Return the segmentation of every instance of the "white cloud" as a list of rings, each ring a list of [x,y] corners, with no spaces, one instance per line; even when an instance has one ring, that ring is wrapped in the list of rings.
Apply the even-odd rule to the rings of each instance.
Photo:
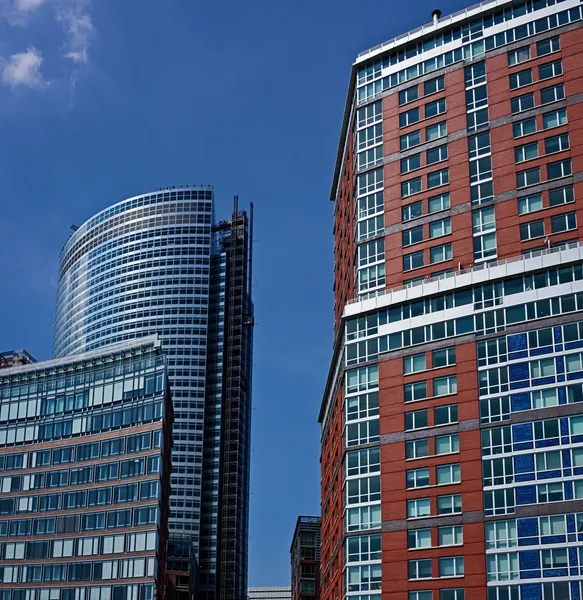
[[[15,0],[15,9],[21,12],[26,12],[33,11],[40,7],[47,0]]]
[[[57,18],[63,25],[65,29],[67,37],[67,50],[63,56],[72,60],[76,63],[88,63],[88,50],[91,38],[93,37],[95,30],[89,14],[80,10],[71,7],[57,12]]]
[[[21,85],[33,88],[43,87],[45,82],[40,70],[43,60],[42,53],[31,45],[26,52],[13,54],[8,60],[3,61],[2,68],[2,82],[8,85],[13,89]]]

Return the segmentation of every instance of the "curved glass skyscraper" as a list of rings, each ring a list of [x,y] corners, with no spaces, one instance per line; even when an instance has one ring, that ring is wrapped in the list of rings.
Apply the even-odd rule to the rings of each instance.
[[[208,597],[238,598],[237,588],[246,589],[248,480],[250,411],[251,328],[253,324],[249,277],[250,255],[247,214],[236,209],[232,219],[213,227],[213,190],[211,186],[179,186],[126,199],[98,213],[75,230],[62,249],[54,330],[54,356],[59,357],[83,352],[121,341],[159,333],[167,358],[175,412],[173,432],[171,517],[169,526],[171,538],[186,540],[197,558],[200,577]],[[238,574],[226,584],[235,595],[219,593],[221,571]],[[226,348],[242,361],[234,377],[232,360],[222,360]],[[227,452],[227,442],[237,451],[224,464],[220,457]],[[239,483],[234,492],[223,486],[222,479]],[[238,565],[219,564],[223,556]],[[228,332],[233,332],[237,347],[233,348]],[[220,516],[238,514],[236,522]],[[208,526],[201,531],[201,512]],[[236,508],[224,506],[231,499],[237,503]],[[220,546],[232,540],[233,550]],[[233,398],[242,401],[234,411]],[[205,501],[201,507],[203,486]]]

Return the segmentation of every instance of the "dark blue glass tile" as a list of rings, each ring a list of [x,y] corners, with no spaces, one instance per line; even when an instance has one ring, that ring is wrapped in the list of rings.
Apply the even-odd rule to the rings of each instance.
[[[520,381],[518,382],[511,382],[509,386],[510,390],[517,390],[526,388],[530,386],[529,382],[527,381]]]
[[[567,531],[570,533],[575,533],[576,531],[576,527],[575,518],[574,514],[568,514],[567,517]]]
[[[553,352],[553,347],[551,346],[547,346],[545,347],[533,349],[530,352],[531,356],[533,356],[533,357],[551,353]]]
[[[535,516],[534,518],[526,518],[518,519],[517,524],[517,532],[519,539],[524,538],[533,537],[538,538],[539,532],[538,524],[538,520]]]
[[[579,587],[579,582],[570,582],[571,590],[571,600],[581,600],[580,592]]]
[[[532,485],[517,487],[515,491],[516,493],[516,504],[521,505],[536,504],[536,486]]]
[[[520,594],[521,600],[542,600],[542,588],[541,584],[520,584]]]
[[[566,390],[564,387],[560,387],[559,389],[558,387],[558,394],[559,404],[567,404],[567,401]]]
[[[527,454],[525,455],[518,455],[514,457],[514,467],[515,473],[532,473],[534,470],[534,454]]]
[[[564,374],[565,372],[565,364],[564,357],[560,356],[556,358],[556,372],[560,374]]]
[[[512,412],[517,412],[526,410],[530,410],[531,406],[530,393],[527,392],[525,393],[512,394],[510,397],[511,401],[511,408]]]
[[[511,364],[508,371],[509,375],[509,382],[528,381],[529,379],[529,362],[523,362],[521,363]]]
[[[559,440],[555,438],[556,439],[542,440],[538,440],[535,444],[537,449],[538,448],[542,448],[556,446],[560,444]]]
[[[574,443],[578,443],[583,442],[583,435],[573,435],[571,439],[572,442]]]
[[[560,421],[560,434],[563,436],[568,436],[569,434],[569,422],[568,418],[561,418]]]
[[[573,493],[573,482],[571,481],[566,481],[568,482],[564,482],[564,486],[565,500],[572,500],[574,496]]]
[[[553,337],[555,344],[558,344],[562,342],[562,328],[560,327],[554,327],[553,330]]]
[[[583,340],[579,341],[577,341],[565,343],[565,350],[575,349],[582,348],[583,346]]]
[[[541,536],[541,543],[544,544],[550,544],[565,543],[566,539],[566,535],[554,535],[550,536]]]
[[[530,481],[534,481],[535,479],[535,474],[533,473],[528,473],[524,474],[516,474],[515,477],[515,482],[518,483]]]
[[[511,352],[527,349],[528,345],[526,333],[520,333],[516,334],[508,335],[507,339],[508,351]]]
[[[583,371],[578,371],[576,372],[572,372],[567,374],[567,380],[569,381],[578,380],[583,378]]]
[[[551,470],[553,471],[549,471],[541,472],[537,474],[537,478],[540,480],[548,479],[552,479],[561,477],[561,470]]]
[[[543,578],[558,577],[564,577],[568,576],[568,571],[567,567],[562,569],[543,569]]]
[[[527,551],[522,549],[519,553],[519,567],[521,572],[529,570],[539,569],[541,568],[540,557],[540,552],[537,550],[533,550]]]
[[[569,548],[568,550],[569,562],[569,566],[572,567],[577,567],[578,565],[578,553],[577,548]]]
[[[574,467],[573,470],[574,475],[583,475],[583,467]]]
[[[557,375],[557,382],[565,382],[565,375],[561,374],[559,375]]]
[[[519,360],[524,358],[528,358],[528,351],[526,350],[520,350],[522,351],[510,352],[508,354],[509,361]]]
[[[524,423],[522,424],[517,424],[512,427],[512,439],[514,443],[527,441],[533,439],[532,424],[530,423]]]
[[[555,376],[548,376],[550,377],[545,377],[533,379],[532,382],[532,386],[537,386],[555,383]]]
[[[567,539],[568,542],[576,542],[577,540],[577,536],[574,534],[568,534]]]
[[[571,466],[571,454],[569,450],[563,450],[561,451],[562,457],[562,463],[564,468],[572,467]]]

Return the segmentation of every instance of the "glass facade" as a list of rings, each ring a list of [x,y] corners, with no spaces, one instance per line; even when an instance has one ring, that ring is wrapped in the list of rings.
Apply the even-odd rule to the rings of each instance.
[[[0,369],[0,597],[4,600],[150,600],[163,597],[167,533],[172,411],[165,361],[158,339],[150,337],[63,359]]]

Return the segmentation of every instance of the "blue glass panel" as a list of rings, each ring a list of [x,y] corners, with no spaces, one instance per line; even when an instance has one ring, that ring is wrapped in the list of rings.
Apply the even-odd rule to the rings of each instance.
[[[532,386],[536,386],[550,384],[555,383],[555,378],[554,376],[550,376],[548,377],[538,378],[532,380]]]
[[[551,439],[547,440],[538,440],[535,444],[536,448],[541,448],[550,447],[554,446],[559,445],[560,441],[557,439]]]
[[[521,350],[523,351],[510,352],[508,353],[508,357],[509,361],[518,360],[525,358],[528,358],[528,351],[526,350]]]
[[[564,351],[563,344],[557,344],[555,347],[555,352],[562,352]]]
[[[513,425],[512,430],[512,439],[514,443],[527,441],[533,439],[532,424],[530,423],[519,424]]]
[[[531,352],[531,356],[538,356],[551,353],[553,352],[553,348],[552,346],[549,346],[540,348],[532,349]]]
[[[526,577],[532,578],[535,577],[540,577],[540,570],[541,566],[540,561],[540,552],[537,550],[531,550],[529,551],[519,551],[519,566],[521,578]]]
[[[542,472],[537,474],[537,479],[541,480],[548,479],[560,478],[562,474],[560,468],[559,470],[555,470]]]
[[[512,394],[510,398],[511,400],[511,412],[517,412],[526,410],[530,410],[531,406],[530,393],[520,393],[518,394]]]
[[[564,387],[560,387],[559,389],[558,387],[558,394],[559,404],[567,404],[567,401],[566,390]]]
[[[575,518],[574,514],[568,514],[567,517],[567,532],[572,533],[576,532],[576,529]]]
[[[573,474],[576,475],[583,475],[583,467],[574,467],[573,470]]]
[[[578,443],[583,442],[583,435],[573,435],[571,439],[572,442],[574,443]]]
[[[521,363],[511,364],[508,371],[509,375],[509,380],[512,384],[512,382],[524,381],[529,379],[529,362],[523,362]]]
[[[562,342],[562,328],[560,327],[554,327],[553,330],[553,336],[555,344],[558,344]]]
[[[583,378],[583,371],[576,371],[578,372],[574,372],[567,374],[567,379],[568,381],[577,380]]]
[[[515,473],[530,473],[534,471],[534,454],[528,454],[526,455],[520,455],[514,456],[514,467]]]
[[[560,543],[564,544],[566,540],[565,541],[566,536],[564,535],[556,535],[552,536],[542,536],[541,539],[541,543],[544,544],[555,544]]]
[[[565,372],[565,366],[564,357],[560,356],[556,358],[556,369],[557,373],[562,374],[566,373]]]
[[[565,382],[565,375],[563,374],[559,374],[561,375],[557,375],[557,382]]]
[[[571,600],[581,600],[579,586],[579,582],[572,582],[570,583],[571,589]]]
[[[517,487],[515,491],[516,491],[516,504],[519,505],[536,504],[536,486],[532,485]]]
[[[549,577],[564,577],[568,576],[568,571],[567,567],[562,569],[549,569],[543,570],[543,576],[544,578]]]
[[[541,584],[520,584],[520,594],[521,600],[542,600],[542,588]]]
[[[515,475],[515,482],[518,483],[524,482],[533,481],[536,479],[534,471],[530,473],[520,474]]]
[[[526,388],[530,385],[528,381],[521,381],[517,382],[511,382],[509,386],[510,390],[517,390]]]
[[[568,436],[569,434],[569,423],[568,418],[561,418],[560,421],[560,434],[563,436]]]
[[[528,345],[526,333],[520,333],[507,336],[508,351],[511,352],[527,349]]]
[[[571,467],[571,454],[569,450],[562,450],[561,455],[562,453],[562,458],[563,468],[567,468]]]
[[[579,341],[572,342],[566,343],[565,344],[565,350],[583,348],[583,340]]]
[[[577,540],[577,536],[574,534],[568,534],[567,539],[568,542],[576,542]]]
[[[519,539],[524,538],[538,537],[539,533],[538,523],[538,519],[536,518],[528,518],[518,519],[517,524],[517,531]]]
[[[571,481],[567,481],[569,482],[564,482],[564,486],[565,500],[572,500],[573,498],[573,482]]]
[[[569,559],[569,566],[573,567],[577,567],[578,565],[577,548],[570,548],[568,549]]]

